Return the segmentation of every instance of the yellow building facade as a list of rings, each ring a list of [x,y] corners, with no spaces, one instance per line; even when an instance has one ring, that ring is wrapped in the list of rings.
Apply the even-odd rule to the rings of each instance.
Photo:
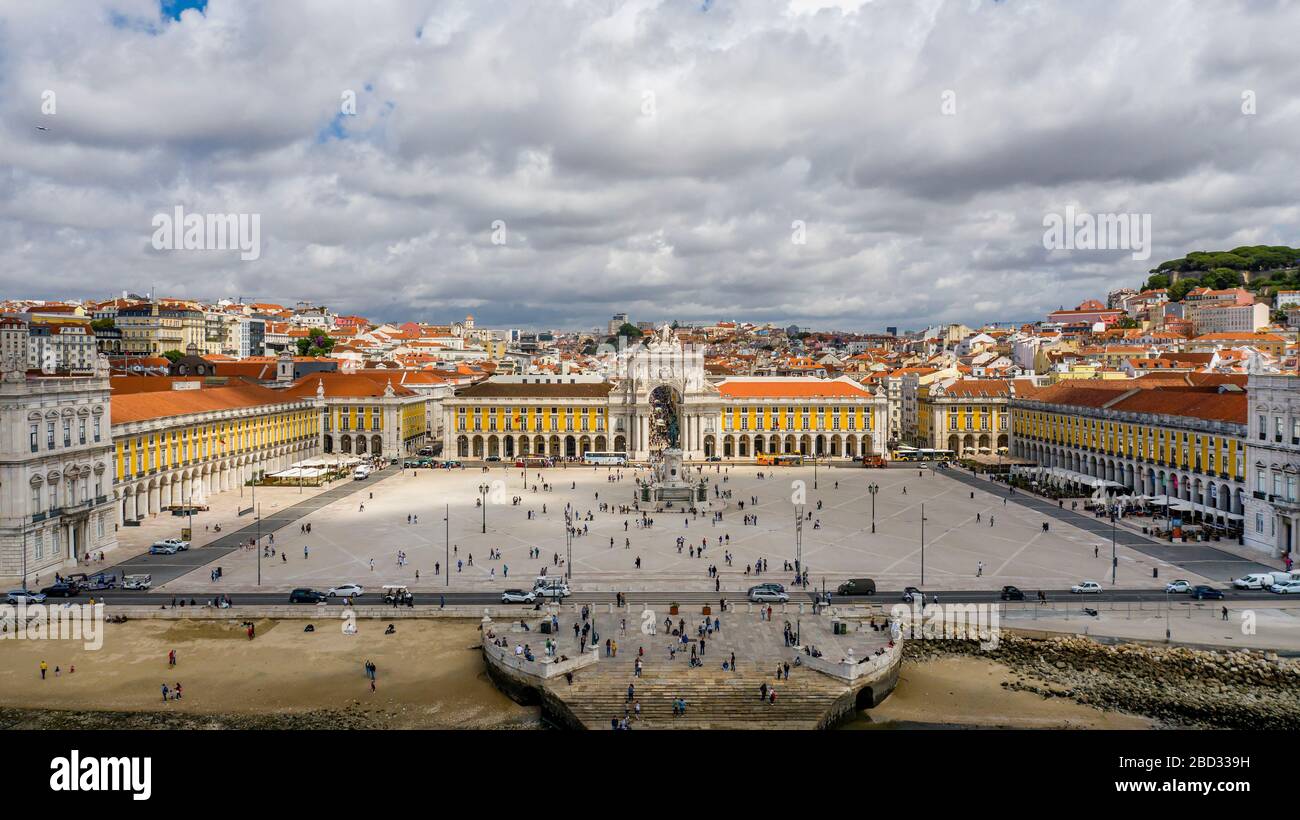
[[[319,418],[313,403],[258,386],[244,385],[183,390],[159,390],[113,396],[114,477],[122,520],[137,520],[173,507],[202,502],[206,496],[237,487],[263,473],[277,471],[319,452]]]
[[[1088,485],[1086,478],[1113,482],[1140,496],[1168,496],[1188,514],[1230,530],[1239,530],[1245,495],[1247,398],[1241,390],[1140,388],[1128,386],[1086,386],[1076,383],[1056,385],[1012,402],[1013,454],[1042,466],[1058,468],[1078,474],[1080,483]]]

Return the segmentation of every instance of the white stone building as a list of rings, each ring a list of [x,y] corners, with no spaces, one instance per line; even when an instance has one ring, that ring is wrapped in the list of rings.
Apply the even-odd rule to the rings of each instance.
[[[99,359],[89,373],[68,375],[27,374],[27,361],[8,356],[0,366],[0,576],[33,578],[37,572],[49,578],[55,570],[67,566],[83,555],[115,546],[115,506],[112,499],[113,458],[107,360]]]
[[[1251,375],[1248,382],[1249,428],[1247,443],[1247,464],[1249,491],[1246,495],[1244,536],[1247,545],[1279,557],[1289,553],[1295,558],[1297,527],[1300,522],[1300,412],[1300,375]]]

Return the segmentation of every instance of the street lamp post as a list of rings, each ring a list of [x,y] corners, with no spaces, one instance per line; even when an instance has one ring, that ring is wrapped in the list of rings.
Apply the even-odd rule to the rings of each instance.
[[[924,513],[924,502],[921,505],[920,530],[920,543],[921,551],[920,555],[921,563],[921,567],[920,582],[923,587],[925,582],[924,568],[925,570],[924,535],[924,524],[927,519]]]
[[[1116,516],[1113,511],[1111,514],[1112,534],[1112,587],[1116,582],[1117,564],[1116,541]]]
[[[1165,641],[1169,641],[1170,635],[1171,634],[1169,626],[1169,586],[1166,582],[1165,589]]]
[[[802,579],[802,531],[804,515],[803,505],[796,505],[795,535],[796,555],[795,567],[797,579]]]
[[[482,533],[486,534],[486,510],[488,493],[490,489],[489,485],[485,484],[479,484],[479,490],[481,497],[482,525]]]
[[[879,486],[874,483],[870,483],[867,489],[871,497],[872,505],[871,531],[874,535],[876,531],[875,512],[875,499],[876,495],[879,490]]]
[[[260,510],[255,499],[256,483],[255,475],[252,485],[252,503],[256,524],[256,544],[255,549],[257,557],[257,586],[260,587],[261,579],[261,546],[260,539],[261,535],[260,530],[261,523],[260,518]]]
[[[566,563],[565,576],[568,580],[572,580],[572,543],[574,530],[570,513],[566,508],[565,515],[566,553]]]

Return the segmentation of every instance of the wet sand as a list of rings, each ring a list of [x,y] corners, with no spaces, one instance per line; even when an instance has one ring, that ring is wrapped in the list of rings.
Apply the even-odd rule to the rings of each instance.
[[[1033,693],[1006,689],[1001,684],[1014,678],[1008,668],[987,659],[950,657],[920,663],[909,661],[904,663],[896,689],[885,701],[874,709],[861,711],[858,718],[845,725],[846,729],[975,728],[1104,729],[1144,729],[1153,727],[1153,722],[1146,718],[1101,710],[1063,698],[1046,698]]]
[[[88,652],[78,641],[0,641],[0,725],[40,728],[331,728],[541,728],[537,708],[517,705],[491,685],[482,663],[475,620],[399,621],[395,635],[383,635],[385,621],[360,621],[358,635],[344,635],[337,620],[316,621],[316,632],[304,634],[305,621],[256,621],[256,640],[249,641],[239,622],[141,620],[105,626],[103,649]],[[922,663],[906,662],[895,692],[877,708],[862,712],[846,729],[965,728],[1150,728],[1152,721],[1001,686],[1013,677],[1007,668],[983,658],[947,657]],[[183,684],[184,699],[162,703],[160,686]],[[376,693],[371,693],[362,666],[368,658],[378,666]],[[177,650],[178,666],[168,667],[167,650]],[[48,679],[40,680],[39,661],[49,663]]]
[[[158,620],[106,625],[102,649],[88,652],[79,642],[7,640],[0,644],[0,706],[29,710],[101,710],[138,713],[130,723],[139,725],[146,714],[168,721],[176,714],[302,716],[306,719],[289,725],[329,726],[331,712],[366,715],[362,724],[403,728],[488,728],[539,726],[537,709],[518,706],[494,687],[484,671],[475,621],[402,621],[394,635],[384,635],[385,621],[358,621],[358,635],[343,635],[338,621],[317,622],[315,633],[303,633],[304,621],[256,621],[256,638],[250,641],[237,622]],[[179,682],[183,685],[183,700],[162,703],[161,686]],[[377,666],[377,691],[371,694],[363,665],[368,658]],[[167,650],[177,650],[178,666],[168,667]],[[39,679],[40,660],[49,663],[47,680]],[[357,720],[339,720],[340,725],[359,725]],[[281,719],[265,725],[284,725]]]

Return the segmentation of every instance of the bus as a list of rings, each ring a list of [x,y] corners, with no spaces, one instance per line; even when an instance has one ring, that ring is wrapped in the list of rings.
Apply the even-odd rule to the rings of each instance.
[[[801,466],[803,463],[803,456],[798,454],[783,455],[773,454],[759,454],[756,456],[757,464],[762,465],[785,466]]]
[[[955,454],[952,450],[924,448],[912,448],[910,449],[900,449],[894,453],[892,460],[906,462],[945,461],[955,460]]]
[[[552,466],[550,459],[542,457],[533,457],[525,456],[517,459],[514,464],[515,467],[526,468],[539,468]]]
[[[626,452],[614,452],[588,451],[583,453],[583,462],[588,464],[621,466],[626,465],[628,461],[628,457]]]

